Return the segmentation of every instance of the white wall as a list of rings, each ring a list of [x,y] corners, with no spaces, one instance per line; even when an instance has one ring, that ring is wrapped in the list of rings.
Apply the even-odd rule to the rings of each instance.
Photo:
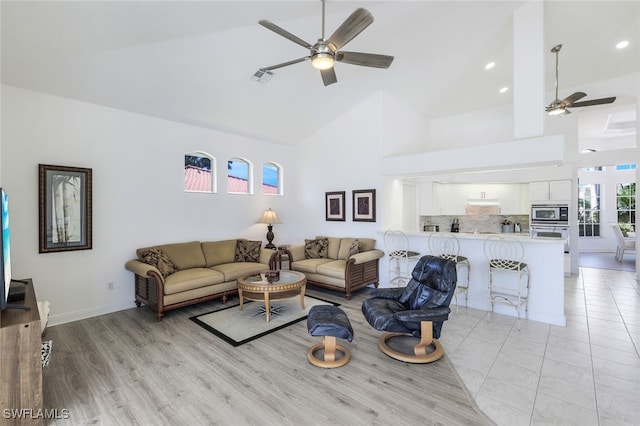
[[[321,235],[377,238],[377,232],[380,228],[382,200],[387,199],[381,188],[380,163],[382,134],[380,121],[381,95],[377,93],[353,109],[297,145],[295,149],[297,190],[294,195],[296,200],[294,221],[289,242],[299,244],[304,243],[304,239]],[[376,189],[377,207],[376,205],[377,222],[352,222],[352,190]],[[325,217],[325,192],[346,191],[345,222],[326,222]],[[378,237],[377,247],[382,247],[382,243]]]
[[[255,223],[268,206],[277,211],[283,223],[275,226],[276,242],[289,241],[288,232],[297,203],[291,195],[297,193],[296,168],[290,148],[221,132],[199,128],[8,86],[2,86],[2,132],[1,183],[10,195],[12,236],[12,265],[14,278],[32,277],[38,298],[51,301],[51,322],[55,324],[134,306],[133,275],[124,268],[125,261],[135,257],[135,248],[150,244],[245,237],[265,241],[266,226]],[[93,250],[38,254],[38,163],[93,168]],[[283,166],[286,179],[284,196],[264,196],[260,193],[250,196],[226,194],[226,161],[233,156],[246,157],[256,165],[256,187],[260,188],[262,163],[273,160]],[[218,158],[218,194],[184,193],[183,188],[184,153],[196,150],[207,152]],[[105,284],[114,281],[114,290],[107,292]]]

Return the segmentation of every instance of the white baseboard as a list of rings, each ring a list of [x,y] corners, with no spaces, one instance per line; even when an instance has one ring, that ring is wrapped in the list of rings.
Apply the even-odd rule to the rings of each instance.
[[[128,303],[109,305],[105,305],[83,310],[57,315],[49,316],[48,326],[54,326],[85,319],[97,316],[128,309],[136,307],[129,302]]]

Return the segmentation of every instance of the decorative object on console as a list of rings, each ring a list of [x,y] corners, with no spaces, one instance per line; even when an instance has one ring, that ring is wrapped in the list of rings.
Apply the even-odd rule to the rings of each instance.
[[[270,249],[275,249],[276,247],[272,242],[274,238],[274,234],[272,230],[273,228],[273,224],[280,224],[282,223],[278,218],[275,211],[270,208],[265,211],[263,215],[257,223],[262,223],[268,225],[268,231],[266,235],[268,242],[265,246],[265,248]]]
[[[345,221],[345,211],[344,207],[345,203],[345,191],[337,191],[333,192],[326,192],[325,194],[326,206],[325,210],[326,216],[326,221]]]
[[[39,253],[92,249],[92,169],[39,164]]]
[[[353,190],[353,221],[376,222],[376,199],[375,195],[376,191],[375,189],[369,189],[365,190]]]

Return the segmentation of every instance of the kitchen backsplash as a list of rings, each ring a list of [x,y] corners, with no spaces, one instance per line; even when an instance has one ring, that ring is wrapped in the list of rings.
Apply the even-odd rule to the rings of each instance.
[[[457,219],[459,223],[459,232],[464,232],[471,233],[475,232],[490,233],[501,233],[503,224],[505,221],[509,223],[510,232],[514,232],[514,223],[520,223],[522,233],[529,233],[529,215],[475,215],[443,216],[420,216],[420,229],[423,230],[425,225],[438,225],[440,232],[449,232],[454,219]]]

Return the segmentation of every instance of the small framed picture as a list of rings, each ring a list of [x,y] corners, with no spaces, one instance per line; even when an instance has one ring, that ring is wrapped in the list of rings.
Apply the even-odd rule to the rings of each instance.
[[[353,221],[374,222],[376,221],[376,197],[375,199],[376,189],[369,189],[365,190],[353,190]]]
[[[39,253],[92,249],[92,169],[39,164]]]
[[[326,221],[345,221],[345,191],[338,191],[336,192],[326,192]]]

